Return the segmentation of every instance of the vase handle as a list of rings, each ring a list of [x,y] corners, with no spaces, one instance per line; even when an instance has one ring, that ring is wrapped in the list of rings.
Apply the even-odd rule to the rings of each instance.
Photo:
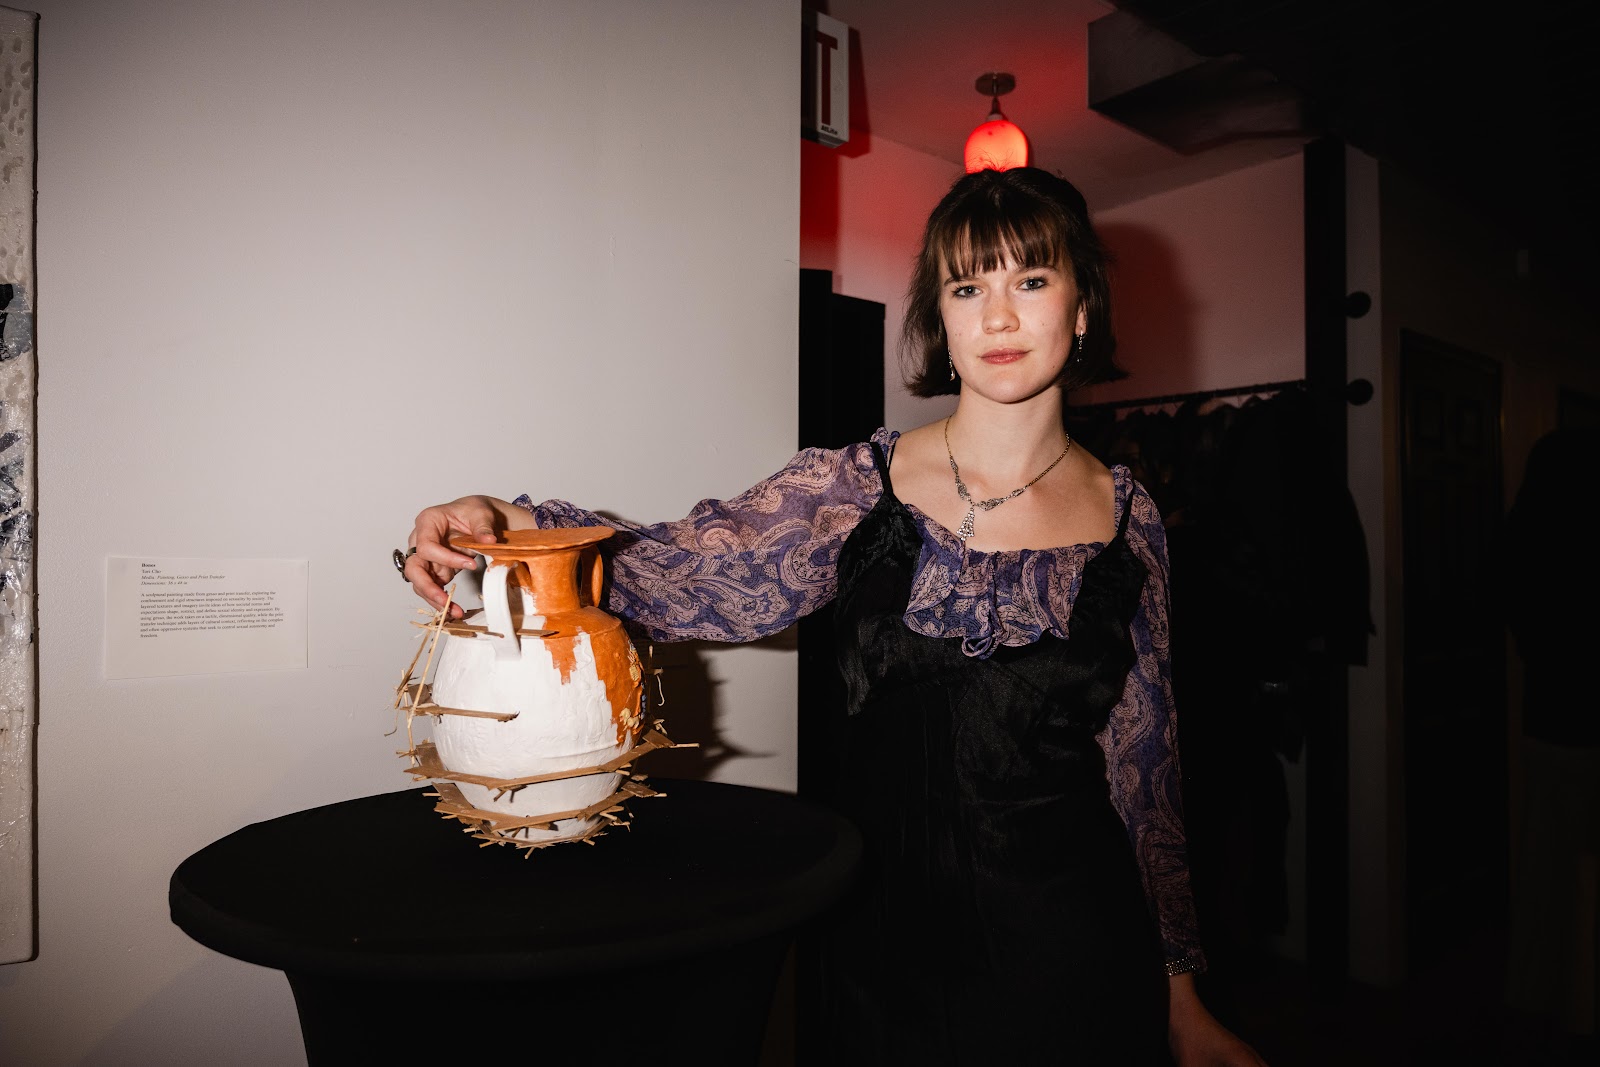
[[[604,566],[602,557],[598,549],[592,545],[584,550],[583,560],[588,564],[589,594],[590,603],[594,606],[605,610],[605,605],[602,599],[604,591]]]
[[[513,584],[510,580],[511,572],[521,564],[515,560],[500,562],[491,558],[482,582],[482,596],[485,608],[485,624],[489,632],[478,639],[492,642],[497,660],[510,660],[520,658],[520,646],[508,599]]]

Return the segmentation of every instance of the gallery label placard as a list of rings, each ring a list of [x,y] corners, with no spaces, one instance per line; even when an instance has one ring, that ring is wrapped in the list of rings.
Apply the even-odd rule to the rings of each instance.
[[[109,679],[305,668],[307,664],[307,594],[308,560],[145,557],[108,557],[106,563],[105,669]]]

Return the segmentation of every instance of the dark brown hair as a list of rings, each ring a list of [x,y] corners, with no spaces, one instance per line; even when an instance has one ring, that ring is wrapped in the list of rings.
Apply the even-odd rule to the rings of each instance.
[[[1037,168],[1015,168],[1005,171],[985,170],[964,176],[956,182],[930,215],[907,295],[900,356],[911,393],[923,397],[959,393],[960,382],[949,379],[948,342],[940,310],[940,297],[945,276],[963,277],[998,269],[1009,261],[1022,268],[1069,265],[1087,317],[1082,352],[1074,351],[1062,371],[1061,384],[1069,390],[1116,377],[1106,253],[1091,225],[1083,196],[1070,182]]]

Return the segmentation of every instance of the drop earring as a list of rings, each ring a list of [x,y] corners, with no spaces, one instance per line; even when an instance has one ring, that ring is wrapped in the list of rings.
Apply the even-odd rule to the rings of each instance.
[[[1083,351],[1085,333],[1078,333],[1076,336],[1076,343],[1077,353],[1081,358]]]
[[[947,362],[949,366],[949,380],[955,381],[957,377],[953,363],[953,358],[947,350]]]

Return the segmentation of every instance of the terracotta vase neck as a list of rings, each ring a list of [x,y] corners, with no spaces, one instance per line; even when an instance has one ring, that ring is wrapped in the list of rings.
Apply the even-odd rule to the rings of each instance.
[[[578,610],[581,606],[576,572],[581,549],[561,549],[518,555],[518,559],[526,566],[528,586],[533,595],[537,614],[547,615]]]
[[[587,593],[591,603],[598,605],[602,595],[603,572],[599,553],[591,547],[613,535],[613,529],[603,526],[585,527],[517,530],[505,532],[501,541],[494,544],[483,544],[464,535],[452,537],[448,543],[458,551],[488,555],[493,565],[511,567],[510,572],[501,574],[507,581],[512,578],[534,598],[536,613],[544,615],[581,610],[583,592]],[[582,577],[577,573],[588,552],[586,573]],[[506,612],[510,608],[502,599],[500,610]],[[513,566],[519,562],[525,565],[526,569]]]

